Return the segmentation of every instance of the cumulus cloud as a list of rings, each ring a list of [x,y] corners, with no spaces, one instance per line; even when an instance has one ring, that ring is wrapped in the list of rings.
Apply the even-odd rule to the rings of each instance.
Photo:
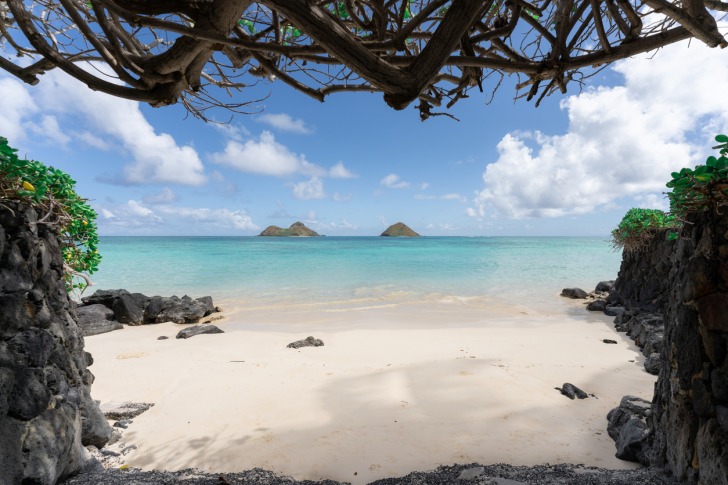
[[[266,113],[258,117],[258,121],[266,124],[282,131],[284,131],[301,134],[311,134],[313,131],[307,126],[303,120],[293,118],[289,115],[284,113],[276,114],[270,114]]]
[[[8,139],[11,145],[17,146],[17,141],[23,139],[25,135],[25,130],[23,124],[28,116],[36,112],[38,108],[26,87],[20,82],[14,79],[8,78],[0,78],[0,92],[2,92],[2,109],[0,109],[0,134]]]
[[[332,178],[341,178],[339,179],[355,178],[358,176],[347,169],[344,165],[342,161],[339,162],[329,169],[329,176]]]
[[[164,220],[152,210],[145,206],[141,202],[134,200],[128,200],[126,203],[115,206],[111,209],[104,207],[96,208],[99,217],[98,220],[100,231],[108,229],[134,230],[156,228],[164,224]]]
[[[57,146],[66,147],[71,140],[71,139],[61,128],[56,117],[51,115],[47,115],[42,117],[38,123],[30,122],[26,124],[27,128],[36,136],[43,137],[52,142]]]
[[[380,184],[385,187],[395,189],[401,189],[408,188],[411,183],[401,180],[399,176],[394,173],[390,173],[382,179],[380,180]]]
[[[302,174],[312,176],[323,176],[326,172],[320,167],[307,161],[304,155],[291,152],[287,147],[277,142],[273,134],[267,131],[263,131],[258,139],[250,139],[243,143],[235,140],[228,141],[225,150],[211,155],[210,159],[216,163],[232,167],[240,171],[245,172],[276,176],[286,176],[294,174]]]
[[[198,185],[205,181],[204,168],[195,150],[188,146],[179,146],[171,135],[164,133],[157,133],[141,112],[139,103],[118,98],[92,90],[59,70],[54,70],[44,75],[40,83],[34,87],[26,87],[14,79],[0,77],[0,90],[3,94],[3,108],[0,112],[0,131],[11,137],[22,139],[27,131],[54,143],[68,141],[66,133],[70,127],[79,132],[87,143],[98,148],[108,146],[107,142],[97,140],[103,136],[117,141],[133,158],[132,162],[124,167],[123,172],[115,181],[128,184],[167,183]],[[44,115],[40,120],[34,119],[41,105]],[[87,130],[82,129],[80,125],[87,125]],[[29,89],[33,89],[32,100]]]
[[[215,209],[209,208],[199,208],[179,207],[171,205],[158,205],[153,210],[137,200],[130,200],[125,203],[110,208],[102,207],[97,209],[101,229],[109,228],[114,229],[145,229],[151,227],[165,226],[178,232],[195,233],[217,229],[220,232],[227,232],[231,230],[258,230],[259,228],[245,211],[222,208]]]
[[[639,56],[617,63],[613,70],[623,76],[625,85],[592,89],[562,101],[561,108],[568,114],[569,126],[566,134],[550,136],[539,132],[506,134],[497,145],[498,159],[487,166],[483,175],[484,186],[466,213],[481,219],[489,209],[513,217],[554,217],[569,214],[583,214],[607,207],[619,198],[630,197],[656,203],[672,170],[704,161],[710,135],[728,128],[728,68],[720,51],[708,48],[698,41],[690,44],[682,43],[664,48],[651,59],[652,54]],[[695,76],[710,65],[711,76]]]
[[[177,198],[176,194],[169,188],[166,187],[155,193],[143,197],[143,202],[150,204],[167,204],[175,201]]]
[[[309,180],[293,184],[293,196],[297,199],[306,200],[321,199],[325,198],[323,183],[319,177],[314,176]]]
[[[190,222],[207,226],[212,226],[225,229],[232,228],[238,230],[258,230],[259,228],[245,211],[239,210],[234,211],[224,208],[220,209],[202,208],[192,208],[168,206],[164,206],[159,208],[160,213]]]

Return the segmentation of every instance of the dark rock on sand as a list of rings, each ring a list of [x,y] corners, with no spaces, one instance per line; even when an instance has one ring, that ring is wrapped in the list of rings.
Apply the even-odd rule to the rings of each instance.
[[[161,336],[156,339],[158,340],[165,340],[169,338],[166,336]]]
[[[616,457],[621,459],[640,462],[645,465],[649,464],[647,453],[648,448],[647,439],[649,432],[647,420],[651,414],[651,402],[634,396],[623,396],[619,406],[611,410],[607,415],[608,423],[607,431],[617,447]]]
[[[576,386],[570,383],[564,383],[561,388],[555,388],[558,390],[564,395],[568,397],[572,400],[576,398],[583,399],[588,398],[588,394]]]
[[[616,340],[610,339],[602,339],[603,343],[608,344],[617,344],[618,342]]]
[[[174,296],[167,298],[161,298],[153,303],[155,306],[153,310],[147,312],[147,316],[149,323],[160,323],[170,321],[177,323],[196,323],[203,317],[208,315],[214,311],[211,298],[207,297],[199,298],[195,300],[186,295],[181,298]],[[155,311],[159,308],[158,312]]]
[[[114,312],[102,304],[91,304],[77,307],[78,324],[84,337],[101,334],[116,330],[123,329],[123,325],[114,320]]]
[[[225,332],[214,325],[208,324],[201,324],[199,325],[192,326],[182,329],[176,336],[177,339],[186,339],[195,336],[205,334],[217,334]]]
[[[610,292],[614,289],[615,285],[615,280],[610,280],[608,281],[602,281],[598,283],[595,289],[595,292]]]
[[[133,421],[129,420],[121,420],[114,423],[113,422],[113,427],[124,429],[127,429],[129,425],[133,423]]]
[[[168,297],[155,296],[151,297],[138,293],[130,293],[123,289],[118,290],[99,290],[89,297],[81,298],[86,306],[78,308],[86,308],[92,305],[103,305],[113,311],[115,320],[130,325],[136,325],[158,323],[170,321],[177,323],[197,323],[203,318],[219,310],[214,304],[210,296],[193,299],[186,295],[181,298],[176,296]]]
[[[562,296],[574,299],[584,299],[588,297],[588,293],[582,289],[578,288],[564,288],[561,293],[561,297]]]
[[[154,406],[154,403],[112,402],[102,403],[100,408],[106,418],[110,420],[128,420],[136,417]]]
[[[594,300],[587,305],[586,309],[589,311],[594,311],[603,312],[606,308],[606,301],[602,300]]]
[[[139,293],[132,294],[122,294],[114,300],[111,309],[113,310],[115,318],[118,322],[134,326],[141,325],[144,323],[144,310],[148,301],[148,297]]]
[[[310,336],[305,339],[293,342],[288,344],[286,348],[292,348],[297,349],[303,347],[312,347],[310,346],[316,347],[325,345],[321,339],[316,339],[312,336]]]

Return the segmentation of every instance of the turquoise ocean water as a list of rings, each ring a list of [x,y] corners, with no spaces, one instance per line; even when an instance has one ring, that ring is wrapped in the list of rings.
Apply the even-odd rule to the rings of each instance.
[[[541,302],[554,298],[565,286],[579,286],[590,291],[598,281],[617,278],[621,255],[612,250],[605,237],[431,237],[409,238],[348,237],[296,238],[226,237],[102,237],[100,248],[103,258],[99,271],[92,276],[97,286],[88,290],[122,288],[151,295],[187,294],[194,297],[210,295],[217,301],[236,301],[248,305],[281,305],[313,302],[388,299],[408,300],[454,298],[491,297],[514,302],[530,301]]]

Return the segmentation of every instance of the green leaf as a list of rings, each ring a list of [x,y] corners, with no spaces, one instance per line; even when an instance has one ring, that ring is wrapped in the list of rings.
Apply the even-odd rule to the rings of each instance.
[[[716,141],[720,143],[728,143],[728,136],[723,134],[720,134],[715,137],[715,141]]]

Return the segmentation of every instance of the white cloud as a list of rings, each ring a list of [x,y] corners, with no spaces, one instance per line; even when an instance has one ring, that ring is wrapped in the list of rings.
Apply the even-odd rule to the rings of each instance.
[[[26,127],[37,136],[44,137],[56,145],[60,145],[62,147],[66,147],[71,140],[69,136],[61,130],[56,116],[46,115],[41,118],[40,123],[27,122]]]
[[[175,201],[177,198],[176,194],[169,188],[166,187],[155,193],[143,197],[143,202],[150,204],[167,204]]]
[[[397,189],[401,189],[409,187],[410,183],[400,179],[399,176],[393,173],[390,173],[380,181],[380,184],[385,187],[390,188]]]
[[[293,196],[297,199],[306,200],[321,199],[325,198],[323,183],[318,177],[314,176],[310,180],[297,183],[293,185]]]
[[[481,219],[489,208],[512,217],[547,217],[587,213],[610,206],[617,198],[640,197],[645,201],[656,202],[673,170],[702,162],[708,154],[710,136],[728,128],[728,66],[719,50],[707,48],[701,42],[693,42],[689,47],[684,43],[666,47],[649,59],[652,55],[643,55],[617,63],[613,69],[624,76],[625,86],[601,87],[565,99],[560,105],[569,117],[569,131],[562,135],[550,136],[540,133],[512,133],[504,136],[497,146],[499,159],[487,166],[483,176],[484,184],[468,213]],[[695,75],[705,71],[705,66],[710,66],[710,75]]]
[[[427,190],[430,186],[431,185],[427,182],[422,182],[419,187],[421,191]]]
[[[421,200],[444,200],[448,201],[452,200],[457,201],[463,203],[467,203],[467,198],[461,194],[455,193],[450,193],[443,195],[439,196],[422,194],[416,194],[414,199]]]
[[[219,131],[224,134],[226,138],[238,141],[242,141],[246,137],[250,137],[251,135],[250,131],[242,125],[234,125],[230,123],[214,123],[212,126]]]
[[[329,169],[329,176],[332,178],[339,178],[343,179],[350,178],[355,178],[358,176],[347,169],[344,165],[342,161],[340,161]]]
[[[144,206],[140,202],[133,200],[129,200],[126,205],[126,208],[129,215],[135,216],[143,218],[148,218],[153,219],[157,217],[152,210]]]
[[[259,228],[245,211],[238,210],[234,211],[224,208],[220,209],[202,208],[191,208],[167,206],[163,206],[158,210],[163,214],[187,221],[191,221],[199,224],[227,229],[232,228],[238,230],[258,230]]]
[[[178,207],[171,205],[159,205],[153,210],[136,200],[130,200],[125,203],[109,208],[102,207],[97,209],[101,229],[143,230],[152,227],[165,226],[169,228],[176,228],[177,232],[196,233],[205,232],[216,229],[220,232],[228,232],[232,230],[255,230],[260,229],[245,211],[234,211],[224,208],[215,209],[209,208],[196,208]]]
[[[279,114],[264,114],[258,117],[258,121],[283,131],[301,134],[311,134],[312,130],[308,127],[306,125],[304,121],[300,119],[293,119],[290,115],[283,113]]]
[[[214,154],[210,157],[213,162],[229,166],[241,171],[245,172],[276,176],[285,176],[295,174],[302,174],[312,176],[323,176],[326,172],[320,167],[307,161],[304,155],[291,152],[288,148],[276,141],[272,133],[264,130],[258,140],[251,139],[243,143],[233,140],[228,141],[225,150]]]
[[[82,135],[82,139],[94,147],[108,145],[98,139],[103,136],[117,140],[133,157],[133,162],[125,166],[120,181],[128,184],[163,183],[173,183],[189,185],[199,185],[205,181],[204,168],[195,150],[188,146],[179,146],[169,134],[164,133],[158,134],[142,113],[137,102],[122,99],[92,90],[59,70],[54,70],[44,75],[36,87],[27,87],[12,79],[0,78],[0,90],[3,94],[3,107],[0,113],[0,131],[11,137],[22,138],[26,129],[50,141],[57,142],[67,139],[65,132],[71,126]],[[45,116],[39,120],[33,118],[41,105]],[[89,125],[87,130],[81,129],[80,124]],[[30,88],[33,94],[31,99]]]
[[[352,199],[353,195],[354,194],[340,194],[339,192],[335,192],[332,197],[334,201],[341,202],[346,202]]]
[[[2,94],[2,109],[0,109],[0,135],[7,138],[11,146],[17,146],[19,141],[23,139],[26,135],[23,123],[26,117],[36,112],[38,108],[32,97],[24,85],[20,82],[11,78],[0,78],[0,91]]]

